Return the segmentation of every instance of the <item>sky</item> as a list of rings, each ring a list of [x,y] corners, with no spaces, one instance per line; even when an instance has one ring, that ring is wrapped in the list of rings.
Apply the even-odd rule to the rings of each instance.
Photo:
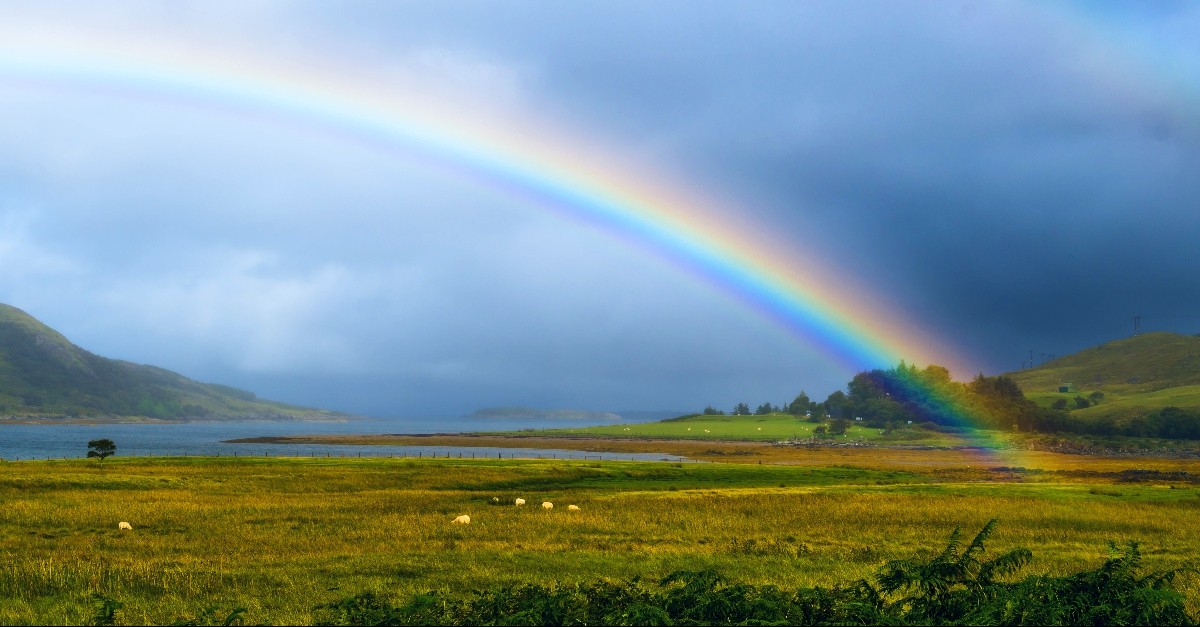
[[[1141,329],[1200,334],[1200,5],[1188,2],[504,2],[179,2],[7,2],[0,6],[0,301],[24,309],[89,351],[252,390],[263,397],[379,417],[464,415],[482,407],[682,411],[787,402],[802,390],[820,399],[881,357],[950,365],[958,378],[1000,373],[1132,334],[1136,315]],[[818,287],[767,280],[757,293],[744,286],[764,268],[787,269]],[[579,190],[592,183],[602,198],[627,190],[613,212],[597,211]],[[793,310],[780,310],[770,292],[793,289]]]

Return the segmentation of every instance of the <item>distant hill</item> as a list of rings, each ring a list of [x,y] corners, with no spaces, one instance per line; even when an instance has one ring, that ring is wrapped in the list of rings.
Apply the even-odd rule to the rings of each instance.
[[[75,345],[62,335],[21,310],[0,303],[0,419],[29,418],[113,419],[147,418],[168,420],[277,419],[328,419],[348,416],[331,412],[288,405],[259,399],[251,392],[221,385],[200,383],[165,369],[97,356]]]
[[[1170,406],[1185,408],[1200,408],[1200,337],[1164,332],[1142,334],[1110,342],[1050,361],[1040,366],[1006,374],[1017,382],[1028,397],[1045,406],[1050,406],[1059,399],[1066,400],[1072,416],[1083,418],[1127,418]],[[1089,398],[1096,391],[1104,396],[1088,408],[1076,408],[1075,397]],[[1059,392],[1060,388],[1067,388],[1067,392]]]

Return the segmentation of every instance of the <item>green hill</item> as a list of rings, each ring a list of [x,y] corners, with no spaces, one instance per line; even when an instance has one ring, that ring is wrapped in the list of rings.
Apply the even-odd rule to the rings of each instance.
[[[1060,399],[1067,403],[1073,417],[1092,419],[1110,418],[1119,419],[1137,416],[1170,406],[1200,410],[1200,337],[1163,332],[1143,334],[1110,342],[1050,361],[1040,366],[1006,374],[1015,380],[1029,398],[1045,406],[1051,406]],[[1076,396],[1089,399],[1092,404],[1085,408],[1077,406]]]
[[[113,419],[143,418],[166,419],[327,419],[345,416],[325,411],[293,406],[257,399],[254,393],[226,386],[200,383],[164,369],[101,357],[82,349],[20,309],[0,303],[0,419],[57,417],[64,418]]]

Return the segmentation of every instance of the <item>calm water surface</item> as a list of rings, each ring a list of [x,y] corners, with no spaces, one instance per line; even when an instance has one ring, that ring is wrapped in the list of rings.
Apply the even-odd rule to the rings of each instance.
[[[118,456],[178,456],[183,455],[339,457],[369,456],[382,457],[473,457],[597,459],[598,453],[549,449],[478,447],[329,445],[307,444],[246,444],[228,443],[223,440],[268,436],[325,434],[438,433],[577,427],[590,425],[582,421],[455,418],[394,419],[365,419],[340,422],[241,421],[233,422],[190,422],[174,424],[116,424],[84,425],[0,424],[0,458],[11,460],[86,457],[88,440],[107,438],[116,442]],[[679,457],[652,453],[603,454],[603,459],[675,460]]]

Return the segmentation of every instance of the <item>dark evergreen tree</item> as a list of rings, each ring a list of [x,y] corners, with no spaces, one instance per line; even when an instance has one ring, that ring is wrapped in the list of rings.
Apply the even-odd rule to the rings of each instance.
[[[786,408],[787,413],[798,416],[803,416],[811,411],[812,401],[806,393],[802,390]]]

